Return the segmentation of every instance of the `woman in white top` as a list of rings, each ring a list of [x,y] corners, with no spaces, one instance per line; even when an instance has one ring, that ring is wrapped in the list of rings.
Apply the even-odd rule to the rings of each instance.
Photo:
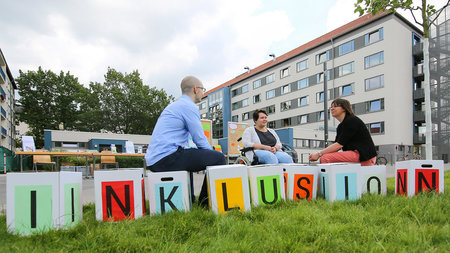
[[[279,138],[275,131],[266,127],[268,122],[267,118],[267,114],[265,110],[259,109],[254,111],[253,115],[253,119],[255,123],[255,127],[250,127],[245,130],[242,137],[243,147],[253,147],[256,155],[258,157],[259,163],[271,164],[286,163],[293,163],[292,157],[287,154],[281,150],[281,143]],[[246,155],[249,160],[253,162],[253,152],[247,152]]]

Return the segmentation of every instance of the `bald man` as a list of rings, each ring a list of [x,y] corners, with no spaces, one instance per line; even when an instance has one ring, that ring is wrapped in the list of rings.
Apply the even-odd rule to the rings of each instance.
[[[208,142],[201,125],[200,114],[198,107],[195,103],[200,102],[206,89],[198,78],[191,76],[187,76],[182,80],[181,85],[182,96],[177,100],[166,107],[159,117],[155,127],[145,156],[147,168],[154,172],[173,171],[186,171],[195,172],[205,170],[206,166],[221,165],[225,165],[225,156],[220,152],[214,151]],[[205,206],[208,204],[207,186],[205,177],[199,198],[199,204]],[[189,134],[191,134],[192,138],[198,149],[183,149],[188,141]]]

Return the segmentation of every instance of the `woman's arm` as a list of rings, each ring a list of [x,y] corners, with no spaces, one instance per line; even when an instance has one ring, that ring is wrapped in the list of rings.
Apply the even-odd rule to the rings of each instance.
[[[311,161],[317,161],[322,155],[339,151],[343,146],[337,142],[320,151],[312,154],[310,154],[309,159]]]

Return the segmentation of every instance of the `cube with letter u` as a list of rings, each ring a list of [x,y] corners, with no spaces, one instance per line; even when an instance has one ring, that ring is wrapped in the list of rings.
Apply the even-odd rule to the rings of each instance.
[[[7,223],[9,231],[22,235],[26,235],[37,232],[44,232],[52,229],[65,228],[69,228],[79,223],[82,219],[81,188],[82,190],[82,176],[81,172],[42,172],[38,173],[11,173],[7,174],[6,186],[7,204]]]
[[[125,219],[135,219],[143,216],[144,202],[142,200],[143,196],[142,183],[142,172],[139,170],[104,170],[100,171],[95,171],[94,175],[95,195],[96,216],[97,220],[111,221],[109,220],[117,221]]]
[[[211,209],[218,214],[224,214],[231,210],[247,211],[251,210],[249,187],[247,168],[243,165],[221,165],[217,166],[208,166],[206,175],[208,184],[209,202]]]
[[[360,176],[361,165],[354,163],[331,163],[329,164],[319,164],[318,166],[320,170],[319,181],[319,190],[321,195],[327,200],[332,202],[338,200],[355,200],[361,198],[361,189],[362,191]]]
[[[271,205],[276,203],[284,199],[286,199],[285,194],[285,186],[284,181],[283,166],[279,165],[259,165],[255,166],[248,166],[248,172],[250,180],[251,196],[252,202],[254,206],[263,205]]]
[[[157,214],[162,214],[172,210],[185,211],[189,211],[191,207],[190,182],[188,171],[176,171],[172,172],[148,172],[149,202],[150,215]]]
[[[408,161],[402,161],[396,162],[395,169],[395,191],[397,195],[413,196],[421,192],[427,191],[439,193],[444,193],[444,166],[442,160],[410,160]]]

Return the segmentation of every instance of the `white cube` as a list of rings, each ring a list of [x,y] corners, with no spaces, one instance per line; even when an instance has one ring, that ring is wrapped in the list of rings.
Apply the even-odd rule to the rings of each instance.
[[[152,172],[148,173],[149,203],[150,215],[161,214],[174,210],[185,211],[189,211],[191,207],[190,180],[188,171],[175,171],[173,172]]]
[[[319,164],[318,167],[320,168],[319,183],[319,187],[321,195],[327,200],[333,202],[333,201],[348,200],[355,200],[361,198],[361,184],[360,175],[361,165],[358,163],[330,163],[328,164]]]
[[[124,219],[135,219],[143,216],[143,211],[144,207],[142,199],[143,194],[142,187],[142,172],[139,170],[95,170],[94,175],[95,196],[96,216],[97,220],[111,221],[109,220],[118,221]]]
[[[247,167],[243,165],[220,165],[218,166],[208,166],[206,172],[207,180],[208,184],[209,204],[211,208],[215,213],[224,214],[231,210],[249,211],[251,208],[249,187]]]
[[[53,229],[64,228],[68,228],[77,224],[82,220],[82,203],[81,199],[82,179],[81,173],[75,172],[42,172],[38,173],[8,173],[6,186],[7,200],[7,223],[9,231],[22,235],[27,235],[36,232],[43,232]]]
[[[312,166],[300,164],[284,164],[285,172],[285,179],[287,182],[287,199],[292,200],[309,200],[316,199],[317,194],[318,184],[319,168],[316,166]]]
[[[386,165],[375,165],[373,166],[362,166],[361,169],[362,190],[362,194],[366,193],[386,195]]]
[[[247,167],[250,181],[251,195],[252,202],[254,206],[263,205],[271,205],[286,199],[285,194],[285,189],[283,167],[282,165],[259,165],[255,166],[251,166]]]
[[[444,193],[444,166],[442,160],[409,160],[407,161],[402,161],[396,162],[395,169],[396,169],[395,180],[395,190],[396,194],[401,195],[413,196],[423,191],[434,191],[437,193]]]

